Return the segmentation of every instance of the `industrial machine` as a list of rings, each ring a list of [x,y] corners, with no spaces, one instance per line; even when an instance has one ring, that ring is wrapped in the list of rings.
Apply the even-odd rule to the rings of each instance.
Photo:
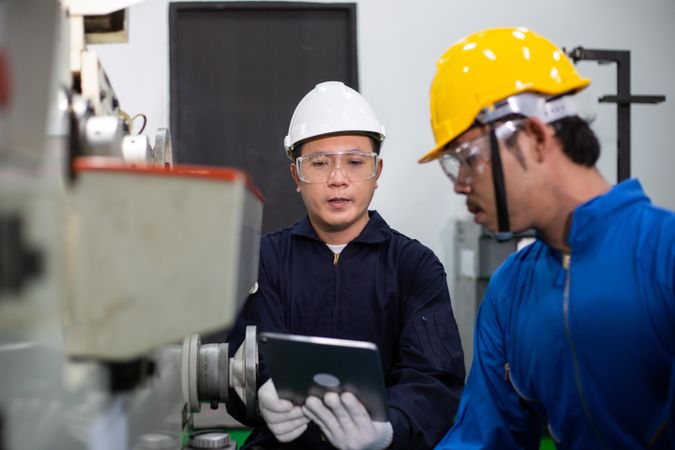
[[[472,363],[474,348],[474,327],[479,308],[485,294],[490,278],[494,272],[508,256],[535,240],[535,233],[531,230],[515,234],[513,239],[503,242],[495,240],[492,234],[484,227],[475,223],[472,219],[462,219],[455,222],[454,263],[456,268],[455,275],[455,292],[454,299],[460,299],[453,302],[453,312],[457,321],[463,349],[466,369],[468,374]]]
[[[124,111],[95,53],[87,48],[88,43],[126,42],[129,5],[140,0],[0,0],[0,450],[235,448],[223,432],[195,433],[202,402],[214,407],[226,400],[231,390],[241,397],[251,414],[256,414],[257,349],[254,329],[247,330],[247,338],[233,359],[227,356],[227,344],[200,344],[199,334],[228,328],[256,280],[263,199],[249,177],[237,169],[174,165],[169,130],[157,130],[153,145],[147,136],[132,133],[132,120]]]

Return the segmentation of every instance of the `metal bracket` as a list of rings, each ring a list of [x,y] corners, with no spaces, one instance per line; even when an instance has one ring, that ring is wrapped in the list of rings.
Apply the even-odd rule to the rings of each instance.
[[[631,141],[630,128],[631,124],[630,105],[634,103],[653,104],[664,102],[666,97],[662,95],[631,95],[630,88],[630,50],[614,50],[586,49],[580,46],[567,53],[574,63],[584,60],[596,61],[600,64],[617,63],[617,95],[605,95],[598,99],[600,103],[617,103],[617,133],[618,137],[617,150],[617,182],[630,177],[631,159]]]

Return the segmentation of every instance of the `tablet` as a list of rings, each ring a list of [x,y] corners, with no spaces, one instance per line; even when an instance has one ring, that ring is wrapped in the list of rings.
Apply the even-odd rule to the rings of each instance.
[[[371,418],[376,421],[388,421],[388,410],[383,376],[378,347],[370,342],[286,334],[261,332],[258,336],[259,351],[277,390],[279,397],[290,400],[297,405],[302,405],[308,395],[312,395],[321,398],[327,392],[351,392],[363,403]]]

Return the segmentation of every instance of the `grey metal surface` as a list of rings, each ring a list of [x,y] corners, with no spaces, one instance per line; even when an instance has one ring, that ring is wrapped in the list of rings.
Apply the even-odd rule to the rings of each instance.
[[[197,385],[198,398],[202,399],[216,406],[217,404],[226,402],[228,398],[229,388],[228,378],[229,376],[229,367],[228,344],[207,344],[200,346],[198,354],[198,387]]]
[[[245,373],[245,402],[247,410],[247,417],[252,418],[258,415],[257,394],[258,357],[258,348],[256,327],[249,325],[246,329],[244,346],[245,345],[244,361]]]
[[[8,0],[4,9],[7,16],[2,25],[7,25],[7,30],[3,30],[6,40],[9,71],[11,101],[7,112],[6,135],[0,142],[0,156],[5,164],[10,161],[18,166],[35,168],[41,166],[46,155],[45,151],[47,122],[49,107],[55,88],[56,81],[54,77],[55,48],[58,42],[59,4],[58,0]]]
[[[516,240],[502,243],[498,242],[482,227],[469,220],[456,221],[455,248],[455,291],[453,297],[453,310],[457,323],[464,352],[465,363],[468,375],[473,358],[473,343],[474,329],[477,312],[484,295],[491,275],[504,260],[516,250]]]

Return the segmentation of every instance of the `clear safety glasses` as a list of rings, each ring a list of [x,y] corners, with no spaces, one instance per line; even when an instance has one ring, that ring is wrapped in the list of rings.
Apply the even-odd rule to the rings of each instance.
[[[328,182],[338,168],[347,180],[354,182],[366,181],[376,176],[377,172],[377,163],[378,155],[375,153],[368,153],[360,151],[346,151],[342,152],[316,153],[310,155],[298,157],[296,163],[298,176],[304,183],[324,183]]]
[[[449,143],[444,152],[438,159],[443,170],[453,183],[469,184],[478,176],[484,172],[486,165],[491,159],[490,137],[489,133],[480,136],[472,140],[460,143]],[[497,139],[511,145],[510,140],[514,137],[516,133],[522,129],[525,119],[517,119],[502,123],[494,128]]]

